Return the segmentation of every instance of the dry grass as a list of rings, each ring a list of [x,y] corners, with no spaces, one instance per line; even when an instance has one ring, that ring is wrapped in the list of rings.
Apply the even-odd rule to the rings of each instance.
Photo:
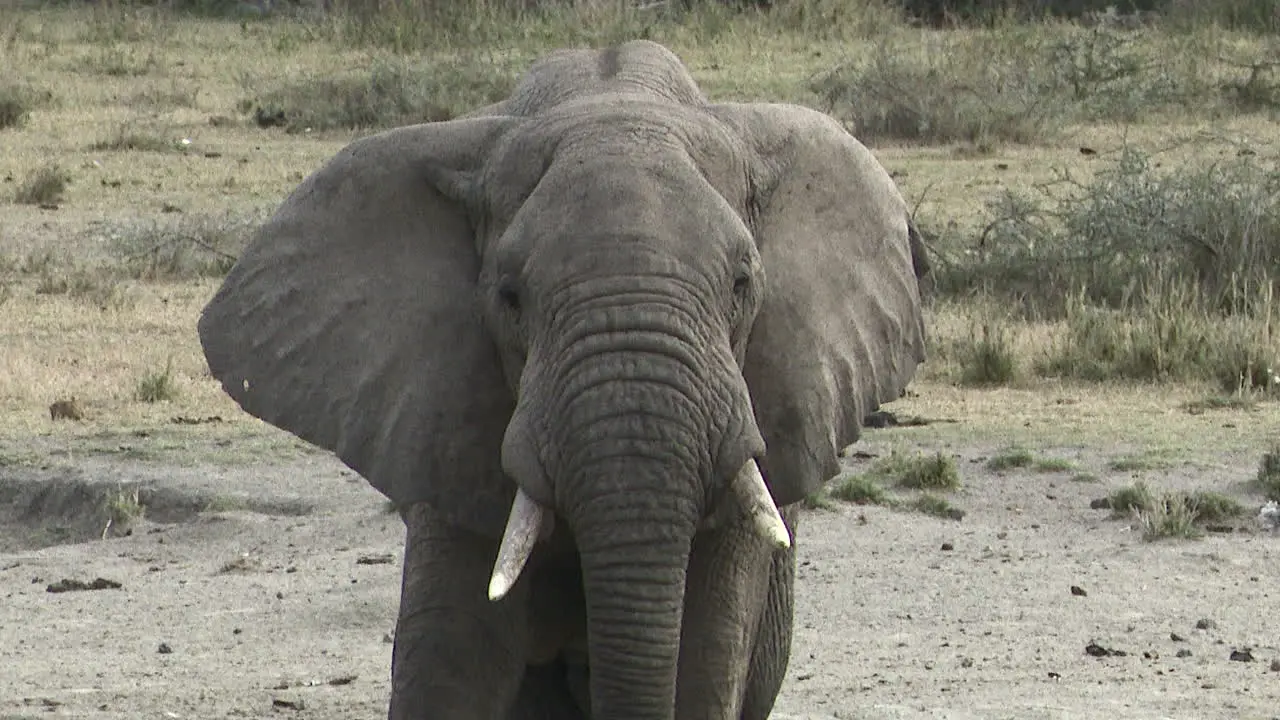
[[[1086,184],[1129,146],[1153,153],[1168,167],[1214,163],[1249,150],[1260,161],[1275,160],[1277,133],[1265,72],[1245,90],[1251,73],[1215,59],[1200,76],[1182,59],[1167,69],[1166,85],[1136,70],[1114,79],[1081,77],[1077,60],[1091,53],[1123,71],[1129,54],[1142,59],[1162,48],[1245,61],[1266,54],[1270,40],[1219,29],[1196,29],[1177,38],[1144,31],[1121,43],[1064,26],[941,32],[908,28],[880,9],[815,2],[786,4],[768,20],[711,9],[677,23],[660,11],[531,18],[516,24],[455,17],[439,23],[416,23],[412,2],[370,24],[347,18],[250,22],[166,13],[162,8],[76,7],[0,11],[0,66],[19,69],[0,93],[0,110],[16,118],[3,132],[5,200],[48,167],[71,176],[71,183],[35,195],[57,198],[58,211],[12,203],[0,224],[0,337],[0,435],[26,438],[45,431],[76,438],[115,427],[162,423],[175,414],[228,417],[224,432],[263,431],[239,413],[208,376],[194,331],[196,318],[255,220],[357,133],[390,124],[452,115],[499,95],[530,60],[555,47],[604,43],[644,35],[667,44],[685,60],[706,92],[715,99],[766,99],[822,106],[826,97],[871,140],[926,224],[941,230],[947,259],[964,259],[990,217],[987,202],[1011,190],[1053,181],[1065,171]],[[1223,377],[1280,356],[1277,340],[1243,321],[1239,333],[1204,336],[1217,347],[1252,332],[1258,337],[1219,373],[1099,373],[1108,382],[1094,385],[1087,372],[1065,371],[1053,358],[1087,359],[1092,352],[1067,317],[1030,317],[996,294],[978,298],[956,293],[930,306],[931,360],[901,411],[964,421],[928,428],[932,438],[961,441],[988,436],[1033,448],[1065,437],[1112,446],[1118,434],[1138,446],[1261,449],[1280,415],[1265,394],[1251,408],[1213,407],[1195,415],[1176,409],[1229,385]],[[911,82],[903,97],[950,115],[957,129],[905,136],[852,115],[841,77],[874,80],[865,90]],[[1055,81],[1012,76],[1013,113],[972,97],[922,95],[929,69],[945,74],[943,88],[968,82],[985,93],[992,83],[979,59],[986,53],[1012,67],[1026,47],[1044,51],[1065,45]],[[1198,111],[1132,113],[1120,105],[1135,96],[1158,108],[1156,90],[1171,88],[1203,99]],[[53,398],[73,395],[90,409],[86,423],[49,426],[47,406]],[[140,402],[139,380],[171,363],[164,403]],[[1018,110],[1024,99],[1039,113],[1047,87],[1072,96],[1068,113],[1042,116]],[[257,113],[282,113],[291,132],[258,127]],[[898,112],[881,93],[867,109],[891,119]],[[1221,414],[1245,412],[1253,419],[1226,429]],[[1198,327],[1226,326],[1207,315]]]
[[[1143,532],[1144,539],[1150,541],[1168,538],[1179,539],[1195,539],[1201,537],[1205,526],[1228,523],[1247,514],[1244,505],[1235,498],[1212,491],[1156,491],[1139,481],[1132,485],[1119,488],[1108,497],[1114,518],[1135,518]]]
[[[1264,453],[1257,472],[1256,480],[1258,488],[1268,500],[1280,502],[1280,444],[1273,444],[1270,450]]]

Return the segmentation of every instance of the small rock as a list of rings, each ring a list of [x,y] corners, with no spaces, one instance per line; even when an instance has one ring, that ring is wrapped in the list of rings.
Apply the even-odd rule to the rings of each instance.
[[[285,708],[299,711],[304,709],[304,703],[300,700],[290,700],[278,698],[272,699],[272,706],[278,708]]]
[[[171,647],[166,643],[163,642],[158,645],[157,652],[160,654],[171,654],[173,651]]]
[[[1217,624],[1214,620],[1206,618],[1201,618],[1195,624],[1195,629],[1200,630],[1206,630],[1217,629]]]
[[[60,593],[74,591],[93,591],[107,589],[118,589],[122,587],[121,583],[99,577],[87,583],[83,581],[71,579],[64,579],[47,586],[46,591],[50,593]]]
[[[284,596],[282,591],[281,593],[279,590],[276,594],[276,598],[279,600],[282,600]]]
[[[1185,638],[1177,633],[1172,631],[1170,634],[1170,640],[1174,642],[1185,642]]]
[[[965,668],[969,668],[973,666],[974,662],[973,658],[969,657],[962,658],[960,663],[961,667]],[[1280,663],[1280,661],[1275,661],[1276,663]]]
[[[1177,650],[1176,657],[1181,658],[1186,658],[1192,656],[1192,650],[1185,648]]]
[[[1070,591],[1073,596],[1083,597],[1087,596],[1087,592],[1082,588],[1075,585],[1070,586]]]
[[[334,678],[328,681],[328,685],[333,686],[340,686],[347,685],[355,681],[358,676],[354,674],[350,675],[347,675]]]
[[[1280,531],[1280,502],[1274,501],[1269,502],[1260,509],[1258,516],[1258,522],[1263,529],[1273,531]]]
[[[388,552],[384,554],[370,555],[363,555],[357,558],[356,564],[361,565],[368,565],[389,564],[394,561],[394,556]]]
[[[944,542],[941,546],[941,551],[950,551],[954,550],[954,545],[949,542]]]
[[[1229,656],[1230,661],[1247,662],[1253,662],[1255,659],[1248,647],[1241,650],[1232,650]]]
[[[1125,651],[1106,648],[1094,642],[1090,642],[1085,649],[1086,654],[1095,657],[1109,657],[1107,656],[1123,657],[1129,654]]]
[[[1095,499],[1090,502],[1090,508],[1095,510],[1102,509],[1111,509],[1111,503],[1109,498],[1104,497]]]
[[[1280,659],[1273,659],[1270,664],[1269,669],[1272,672],[1280,672]]]

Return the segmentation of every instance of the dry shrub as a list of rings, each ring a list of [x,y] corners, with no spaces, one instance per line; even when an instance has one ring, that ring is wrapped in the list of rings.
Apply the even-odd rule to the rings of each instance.
[[[172,221],[140,220],[131,224],[109,227],[104,237],[113,255],[113,270],[126,277],[142,280],[165,280],[223,276],[230,270],[255,227],[263,220],[264,211],[215,215],[189,215]]]
[[[27,93],[21,88],[15,85],[2,85],[0,89],[0,130],[22,127],[30,113],[31,103]]]
[[[380,57],[365,74],[314,76],[285,85],[255,100],[244,103],[242,109],[252,111],[263,124],[280,124],[292,132],[343,129],[369,130],[426,122],[448,120],[473,109],[505,98],[514,87],[520,69],[511,63],[499,61],[496,57],[477,54],[466,58],[413,61],[395,57]]]
[[[1191,164],[1161,169],[1137,149],[1125,148],[1115,162],[1084,183],[1063,170],[1055,181],[1028,190],[1008,191],[988,205],[992,219],[979,235],[957,247],[935,246],[934,287],[942,297],[967,298],[984,295],[1006,303],[1016,315],[1035,320],[1062,320],[1057,336],[1043,357],[1033,359],[1038,374],[1090,380],[1210,381],[1225,391],[1280,396],[1280,339],[1271,331],[1280,317],[1273,295],[1280,282],[1280,171],[1249,155],[1207,165]],[[969,343],[978,369],[1003,355],[989,336]]]
[[[1210,115],[1224,111],[1264,107],[1272,87],[1267,79],[1224,83],[1221,73],[1252,67],[1266,58],[1220,59],[1222,41],[1206,35],[1179,36],[1156,32],[1129,33],[1100,24],[1089,28],[1063,24],[1005,24],[993,30],[931,34],[888,32],[879,37],[866,55],[851,57],[815,79],[810,88],[828,110],[853,126],[861,137],[933,144],[960,142],[979,144],[1002,142],[1034,144],[1054,136],[1063,125],[1103,121],[1140,122],[1162,111]]]
[[[37,169],[17,188],[14,194],[14,202],[19,204],[42,205],[55,204],[61,201],[70,181],[70,175],[55,164],[50,164]]]
[[[988,32],[968,35],[906,36],[895,34],[877,43],[869,57],[849,60],[817,78],[810,89],[824,101],[824,109],[850,124],[861,138],[871,141],[887,139],[926,143],[1011,141],[1034,143],[1056,129],[1059,110],[1052,106],[1051,77],[1027,59],[1037,54],[1036,37],[1023,31],[1002,38]]]
[[[970,246],[937,263],[935,283],[940,293],[963,294],[983,290],[1000,296],[1018,298],[1041,313],[1060,314],[1074,295],[1080,292],[1089,303],[1115,308],[1139,303],[1154,290],[1165,290],[1171,281],[1195,284],[1210,308],[1228,312],[1250,309],[1280,277],[1280,173],[1248,155],[1209,165],[1183,165],[1160,171],[1144,152],[1124,147],[1115,163],[1099,170],[1093,179],[1083,183],[1066,171],[1059,171],[1057,180],[1028,190],[1008,190],[987,205],[991,220]]]

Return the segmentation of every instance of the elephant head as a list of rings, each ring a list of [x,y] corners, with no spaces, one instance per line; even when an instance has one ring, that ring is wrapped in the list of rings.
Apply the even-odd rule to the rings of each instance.
[[[452,523],[493,540],[497,560],[489,596],[506,594],[537,540],[563,521],[580,553],[587,609],[594,717],[670,717],[686,566],[694,533],[714,523],[752,521],[779,546],[791,541],[777,508],[796,502],[838,471],[838,450],[856,439],[864,413],[899,396],[924,357],[922,321],[904,202],[888,175],[868,150],[825,115],[795,105],[708,103],[676,56],[658,44],[638,40],[605,51],[563,50],[535,63],[509,99],[459,119],[395,129],[355,141],[301,184],[257,233],[199,320],[200,336],[212,373],[247,412],[334,453],[400,505],[425,502]]]

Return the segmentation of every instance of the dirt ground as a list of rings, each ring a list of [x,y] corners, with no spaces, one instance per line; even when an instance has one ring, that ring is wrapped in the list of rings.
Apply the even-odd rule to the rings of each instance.
[[[979,419],[992,407],[1019,408],[994,419],[870,431],[854,449],[875,456],[899,447],[940,451],[957,457],[965,486],[950,499],[966,513],[959,521],[873,506],[846,505],[806,512],[801,524],[796,634],[789,674],[775,718],[1272,718],[1280,716],[1280,642],[1273,626],[1280,575],[1280,537],[1246,522],[1198,540],[1146,542],[1133,524],[1090,503],[1138,475],[1163,488],[1212,488],[1239,497],[1254,514],[1262,502],[1247,491],[1258,457],[1246,449],[1276,427],[1275,411],[1184,413],[1173,396],[1150,398],[1132,391],[1056,393],[1005,390],[977,394],[924,384],[895,410],[944,421],[963,408]],[[363,480],[328,456],[246,418],[205,425],[160,425],[113,436],[104,430],[44,432],[0,446],[0,570],[0,717],[187,718],[259,717],[368,718],[384,715],[400,572],[402,524]],[[1069,473],[991,472],[982,462],[1010,442],[1036,443],[1038,431],[1081,440],[1036,446],[1098,474],[1096,483],[1069,479]],[[1124,446],[1084,431],[1111,406],[1135,419]],[[105,528],[109,505],[123,497],[147,508],[144,520]],[[1135,455],[1135,448],[1158,469],[1109,471],[1109,459]],[[112,587],[53,593],[64,580],[92,583],[101,577]],[[871,461],[861,454],[849,460],[851,470]]]

